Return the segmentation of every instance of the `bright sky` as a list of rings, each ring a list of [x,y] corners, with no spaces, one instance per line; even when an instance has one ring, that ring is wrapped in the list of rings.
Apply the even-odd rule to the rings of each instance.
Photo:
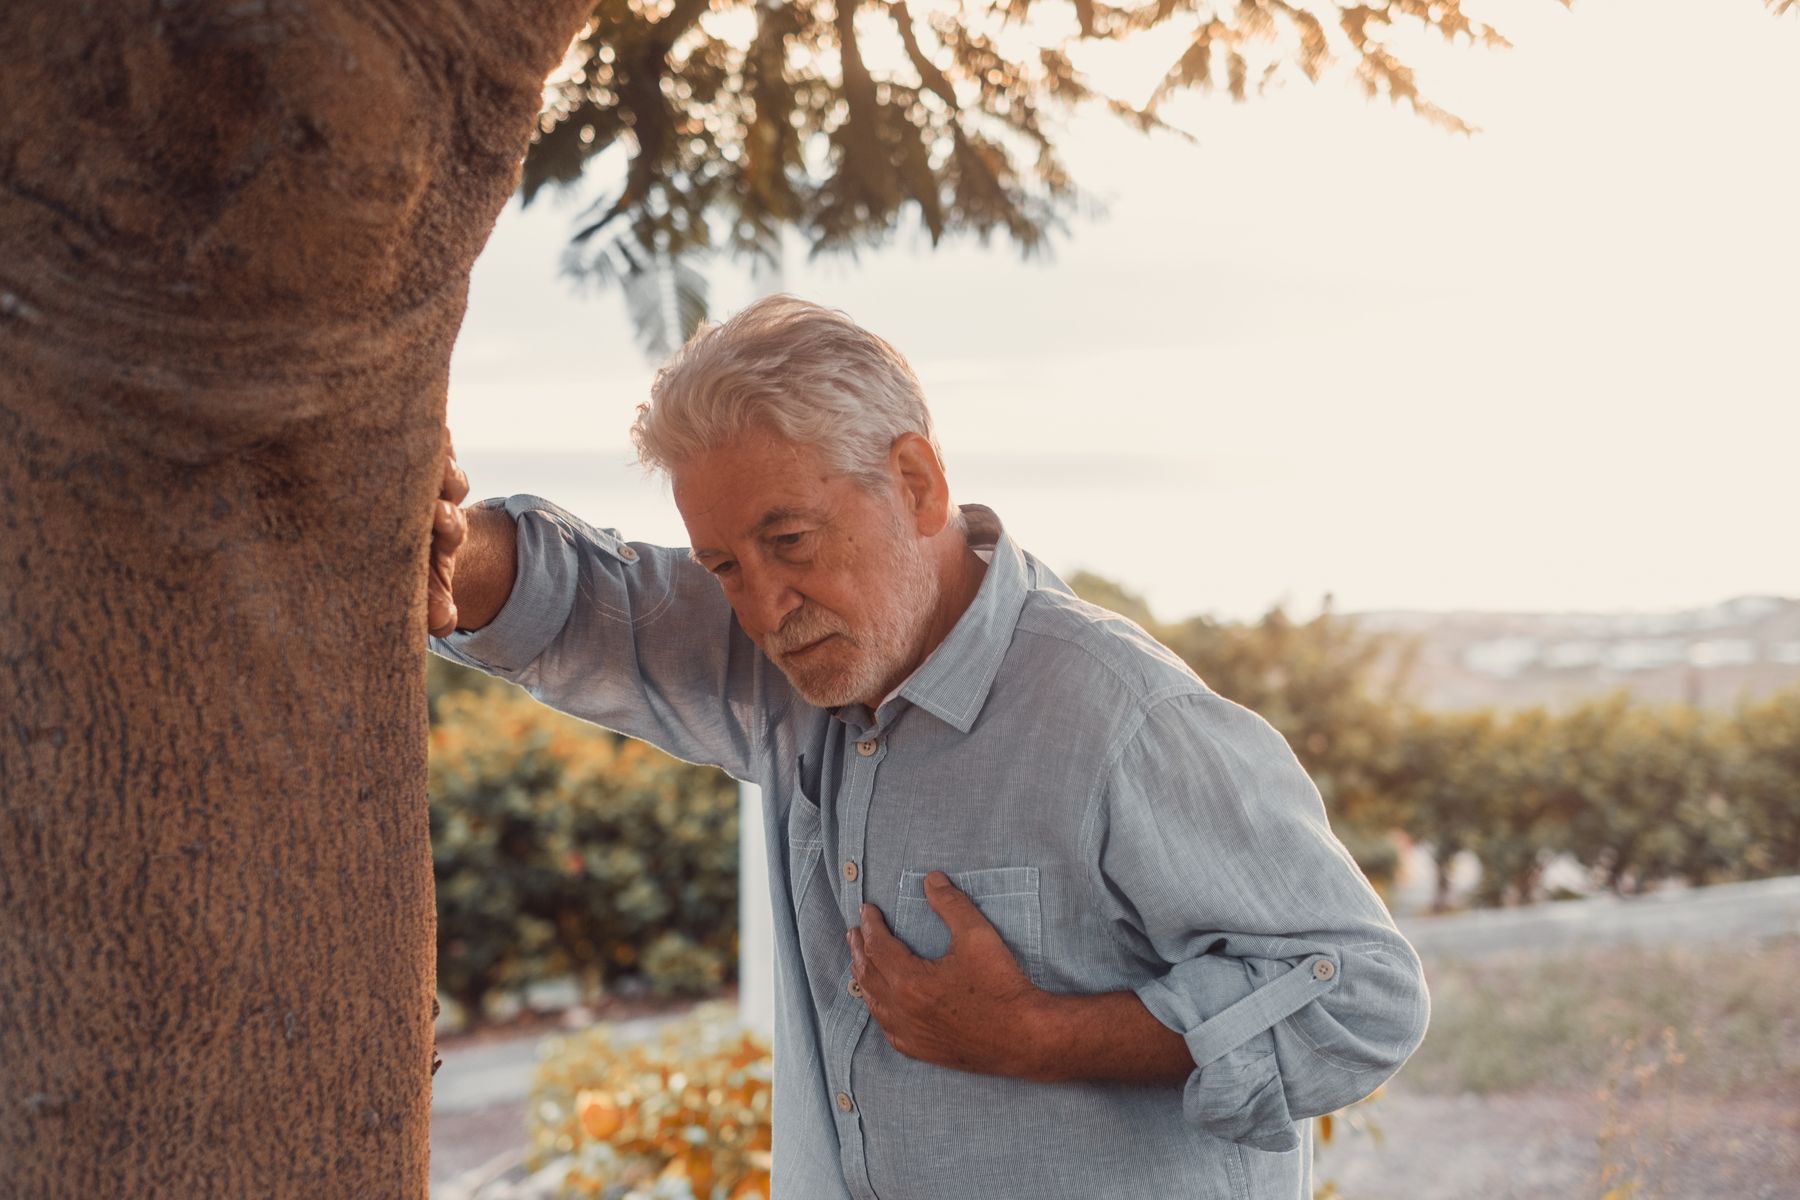
[[[1654,609],[1702,604],[1748,592],[1800,595],[1794,521],[1800,503],[1800,18],[1772,19],[1757,0],[1579,0],[1571,13],[1548,0],[1495,0],[1476,9],[1517,43],[1509,53],[1408,43],[1426,93],[1484,130],[1457,138],[1384,101],[1366,102],[1344,75],[1242,104],[1199,96],[1170,111],[1197,146],[1093,118],[1066,140],[1075,178],[1108,205],[1105,217],[1078,222],[1050,261],[1023,262],[1007,247],[911,245],[808,265],[794,245],[785,289],[844,310],[907,353],[934,407],[957,499],[994,506],[1018,541],[1058,570],[1095,569],[1146,595],[1161,615],[1253,616],[1279,600],[1304,615],[1332,592],[1339,608]],[[534,491],[635,539],[686,544],[667,490],[628,467],[626,430],[652,376],[613,293],[575,290],[556,267],[581,199],[508,208],[478,266],[451,380],[450,421],[476,496]],[[711,276],[721,315],[754,297],[746,269],[722,260]],[[1154,63],[1095,62],[1122,92],[1154,82]]]

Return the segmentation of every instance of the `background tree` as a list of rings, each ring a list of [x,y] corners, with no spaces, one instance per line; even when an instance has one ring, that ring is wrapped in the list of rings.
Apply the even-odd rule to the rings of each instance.
[[[1311,774],[1334,818],[1364,827],[1392,822],[1383,805],[1382,762],[1391,751],[1411,657],[1403,653],[1388,664],[1390,638],[1368,632],[1333,612],[1328,601],[1320,613],[1306,621],[1294,621],[1278,606],[1251,624],[1221,623],[1199,616],[1165,629],[1166,641],[1215,691],[1261,714],[1283,734]]]
[[[1554,715],[1540,706],[1501,713],[1484,748],[1485,768],[1476,778],[1464,773],[1473,794],[1473,808],[1482,814],[1482,826],[1471,839],[1469,848],[1480,862],[1481,876],[1475,888],[1475,902],[1482,906],[1529,903],[1536,898],[1543,873],[1553,855],[1569,847],[1569,829],[1582,797],[1566,787],[1559,771],[1563,764],[1555,752],[1561,727]]]
[[[1483,807],[1492,789],[1491,770],[1497,738],[1495,714],[1490,710],[1438,713],[1415,708],[1395,723],[1396,740],[1384,760],[1382,793],[1398,824],[1415,840],[1429,846],[1434,862],[1432,912],[1444,912],[1450,908],[1453,869],[1457,855],[1477,844],[1489,821]]]
[[[339,0],[66,3],[12,0],[0,6],[0,555],[0,697],[0,1194],[20,1197],[425,1196],[433,992],[432,869],[426,814],[425,577],[432,502],[441,484],[446,377],[471,265],[514,186],[546,78],[588,11],[588,0],[422,0],[401,10]]]
[[[1800,874],[1800,689],[1791,689],[1760,702],[1740,704],[1727,736],[1729,793],[1735,800],[1746,824],[1750,843],[1746,855],[1751,872],[1756,875]]]
[[[1277,606],[1254,623],[1223,622],[1197,616],[1175,624],[1159,622],[1142,599],[1117,584],[1090,572],[1077,572],[1068,581],[1082,598],[1130,618],[1175,652],[1216,692],[1259,713],[1283,735],[1318,787],[1336,832],[1374,883],[1386,888],[1398,869],[1400,857],[1388,831],[1402,823],[1390,789],[1395,757],[1400,756],[1400,700],[1411,661],[1411,653],[1333,613],[1329,606],[1309,621],[1296,622]]]
[[[1448,130],[1469,132],[1468,123],[1428,100],[1387,39],[1395,26],[1413,26],[1468,45],[1506,46],[1500,32],[1465,15],[1458,0],[1391,0],[1370,4],[1317,0],[1142,0],[1011,0],[959,5],[874,0],[813,4],[790,0],[599,0],[555,83],[525,164],[521,193],[527,204],[547,185],[573,185],[602,161],[597,198],[583,215],[564,265],[572,274],[622,285],[646,349],[657,355],[676,346],[706,312],[705,260],[717,251],[774,261],[783,228],[793,228],[815,254],[877,244],[908,224],[935,245],[952,235],[1003,236],[1028,254],[1041,250],[1082,198],[1058,148],[1060,119],[1082,107],[1101,107],[1138,130],[1168,129],[1159,112],[1169,97],[1187,90],[1223,90],[1239,102],[1291,74],[1316,82],[1340,67],[1370,97],[1384,96]],[[1100,94],[1076,67],[1080,45],[1153,33],[1180,47],[1146,104]]]
[[[1652,883],[1675,877],[1700,885],[1728,876],[1742,861],[1750,837],[1741,811],[1728,803],[1723,724],[1717,717],[1690,707],[1635,704],[1623,692],[1582,705],[1561,717],[1545,753],[1554,761],[1555,787],[1564,791],[1570,816],[1568,849],[1611,893],[1640,894]]]

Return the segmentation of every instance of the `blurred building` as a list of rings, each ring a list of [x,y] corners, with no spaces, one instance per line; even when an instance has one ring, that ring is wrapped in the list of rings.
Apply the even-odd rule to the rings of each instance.
[[[1363,627],[1390,633],[1417,645],[1410,677],[1412,694],[1433,708],[1513,707],[1541,704],[1558,709],[1621,688],[1644,701],[1689,702],[1715,709],[1800,684],[1800,600],[1765,596],[1745,596],[1702,608],[1671,612],[1594,614],[1580,613],[1371,612],[1352,617]]]

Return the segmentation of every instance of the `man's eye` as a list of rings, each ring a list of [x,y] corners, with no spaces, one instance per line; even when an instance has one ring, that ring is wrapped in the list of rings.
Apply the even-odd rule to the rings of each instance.
[[[784,549],[797,547],[804,539],[805,535],[802,531],[777,535],[772,539],[776,545]]]
[[[722,576],[727,574],[737,566],[733,560],[725,560],[711,568],[711,572],[716,576]]]

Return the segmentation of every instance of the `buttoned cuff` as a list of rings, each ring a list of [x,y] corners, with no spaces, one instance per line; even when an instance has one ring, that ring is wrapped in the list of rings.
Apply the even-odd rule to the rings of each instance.
[[[1282,969],[1271,981],[1257,988],[1243,959],[1207,954],[1175,965],[1168,972],[1139,986],[1135,992],[1154,1017],[1184,1037],[1197,1067],[1184,1085],[1183,1104],[1185,1119],[1215,1136],[1271,1152],[1297,1148],[1298,1134],[1287,1104],[1273,1032],[1274,1025],[1336,984],[1337,964],[1329,955],[1317,953],[1290,967],[1272,961],[1267,964]]]
[[[577,593],[579,562],[574,543],[576,518],[550,502],[529,494],[484,500],[470,507],[481,509],[503,508],[515,520],[516,540],[515,580],[507,600],[495,618],[476,631],[459,630],[431,641],[503,674],[516,674],[537,659],[566,624]]]

